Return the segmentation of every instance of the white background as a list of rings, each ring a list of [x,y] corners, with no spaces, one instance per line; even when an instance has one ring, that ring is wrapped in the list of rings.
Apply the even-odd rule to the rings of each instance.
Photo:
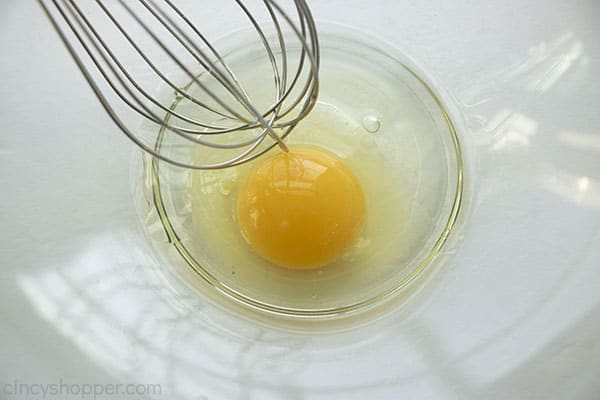
[[[159,383],[167,399],[508,399],[600,399],[600,115],[600,3],[596,1],[516,1],[311,1],[315,18],[343,23],[373,33],[407,53],[456,99],[462,112],[463,133],[469,156],[470,201],[462,222],[462,235],[445,264],[420,294],[384,319],[343,333],[323,335],[292,334],[273,330],[223,314],[197,299],[174,294],[152,271],[146,243],[138,227],[130,192],[130,162],[132,146],[106,117],[34,1],[1,0],[0,7],[0,126],[4,132],[0,137],[0,383],[54,383],[61,379],[73,383]],[[214,5],[206,7],[205,31],[218,32],[235,27]]]

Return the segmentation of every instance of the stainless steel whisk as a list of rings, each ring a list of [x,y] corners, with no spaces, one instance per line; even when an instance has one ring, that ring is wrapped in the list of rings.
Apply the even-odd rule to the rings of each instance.
[[[217,169],[233,166],[252,160],[277,145],[287,152],[284,140],[292,130],[313,108],[318,94],[319,46],[314,19],[305,0],[292,0],[285,8],[280,0],[233,1],[240,16],[251,25],[250,31],[269,61],[274,92],[272,102],[260,110],[225,59],[228,57],[216,48],[187,13],[171,0],[38,0],[61,39],[104,108],[123,133],[145,151],[170,164],[193,169]],[[164,135],[171,135],[174,145],[170,148],[198,146],[229,150],[225,159],[214,162],[196,162],[166,151]],[[184,99],[194,106],[185,112],[173,106],[173,99],[159,99],[155,93],[157,85],[166,86],[177,99]],[[139,116],[156,126],[155,136],[150,139],[141,134],[142,130],[130,126],[139,123]],[[258,22],[257,11],[263,12],[268,22]],[[296,47],[297,57],[289,57],[288,50]],[[176,82],[178,77],[187,80],[186,86]],[[191,86],[197,89],[202,96],[192,93]]]

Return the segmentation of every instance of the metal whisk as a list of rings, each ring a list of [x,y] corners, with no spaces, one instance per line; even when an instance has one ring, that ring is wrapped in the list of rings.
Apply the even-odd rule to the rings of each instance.
[[[123,133],[145,151],[170,164],[193,169],[216,169],[237,165],[256,158],[275,146],[287,151],[284,140],[292,130],[313,108],[318,94],[319,47],[314,20],[305,0],[291,0],[284,8],[282,0],[231,0],[229,5],[252,28],[245,32],[245,37],[257,43],[269,68],[268,84],[263,85],[273,92],[269,104],[259,107],[226,59],[234,54],[220,52],[199,28],[199,20],[213,16],[203,14],[196,21],[172,0],[38,0],[61,39],[104,108]],[[224,159],[208,162],[188,156],[193,145],[225,150]],[[140,116],[155,127],[149,138],[140,127]],[[171,98],[160,98],[156,86],[168,87]],[[173,99],[186,100],[188,105],[183,111]],[[261,11],[268,22],[258,22]]]

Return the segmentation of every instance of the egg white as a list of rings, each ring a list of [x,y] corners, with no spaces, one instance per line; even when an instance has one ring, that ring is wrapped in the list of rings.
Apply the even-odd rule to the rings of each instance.
[[[261,162],[261,158],[240,166],[219,170],[181,172],[181,182],[170,196],[190,200],[176,212],[181,218],[177,231],[188,250],[200,265],[223,284],[260,302],[291,308],[324,308],[342,307],[382,293],[407,277],[430,250],[443,223],[442,206],[448,199],[445,145],[431,116],[412,91],[401,82],[391,82],[389,78],[335,59],[329,59],[321,68],[321,88],[319,100],[313,111],[300,123],[287,140],[288,145],[300,144],[320,147],[337,155],[356,175],[362,187],[366,202],[366,221],[361,237],[350,250],[334,263],[315,270],[291,270],[274,265],[257,255],[242,236],[240,227],[236,220],[236,198],[238,189],[249,170]],[[264,76],[265,71],[249,68],[247,74],[239,74],[249,85],[248,92],[260,94],[252,100],[260,104],[270,104],[272,92],[251,85],[261,81],[252,75]],[[215,161],[228,155],[202,146],[194,146],[189,158],[197,163]],[[179,106],[184,113],[191,104],[182,102]],[[240,132],[240,136],[253,134]]]

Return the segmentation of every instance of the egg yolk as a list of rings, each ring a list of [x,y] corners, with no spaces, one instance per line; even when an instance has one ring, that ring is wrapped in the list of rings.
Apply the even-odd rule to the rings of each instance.
[[[320,267],[332,262],[342,255],[359,238],[365,219],[365,201],[359,182],[352,172],[339,158],[328,152],[311,147],[297,146],[268,158],[251,171],[240,189],[237,200],[237,215],[243,236],[253,249],[264,258],[281,266],[296,269],[308,269]]]

